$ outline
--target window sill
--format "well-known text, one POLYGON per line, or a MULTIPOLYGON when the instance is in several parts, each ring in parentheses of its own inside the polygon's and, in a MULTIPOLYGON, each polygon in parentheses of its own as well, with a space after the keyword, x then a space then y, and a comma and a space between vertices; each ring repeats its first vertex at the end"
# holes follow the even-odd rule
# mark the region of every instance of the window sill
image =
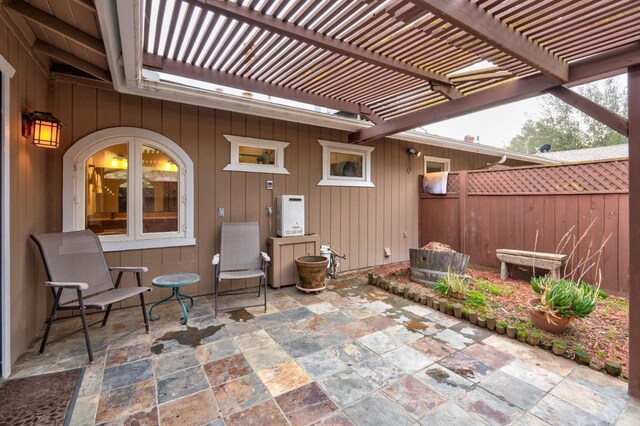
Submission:
POLYGON ((243 165, 237 164, 229 164, 222 169, 228 171, 235 171, 250 172, 259 173, 282 174, 288 175, 290 174, 286 168, 279 167, 275 166, 265 165, 253 165, 247 164, 243 165))
POLYGON ((352 187, 364 187, 373 188, 376 186, 372 182, 366 181, 341 180, 337 179, 323 179, 318 182, 317 186, 329 186, 352 187))
POLYGON ((102 247, 104 252, 109 252, 133 250, 174 247, 191 246, 196 246, 196 238, 160 238, 158 239, 141 240, 131 241, 116 241, 102 242, 102 247))

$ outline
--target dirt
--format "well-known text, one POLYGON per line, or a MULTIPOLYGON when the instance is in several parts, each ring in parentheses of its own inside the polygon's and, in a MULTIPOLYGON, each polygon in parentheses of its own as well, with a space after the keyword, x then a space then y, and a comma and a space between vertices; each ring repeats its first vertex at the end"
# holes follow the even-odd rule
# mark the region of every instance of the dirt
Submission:
POLYGON ((443 243, 437 242, 431 242, 420 248, 423 250, 427 250, 441 252, 451 252, 456 253, 456 251, 452 249, 449 245, 443 243))
MULTIPOLYGON (((628 373, 629 313, 628 299, 609 295, 605 298, 599 298, 596 309, 588 318, 574 318, 566 331, 558 335, 541 331, 541 342, 563 341, 567 347, 567 357, 572 358, 576 349, 582 349, 588 352, 595 363, 603 367, 606 360, 613 360, 622 364, 624 373, 628 373)), ((486 305, 474 309, 483 314, 493 313, 501 321, 529 330, 534 328, 529 319, 527 301, 536 296, 527 280, 509 278, 501 281, 499 271, 469 269, 465 273, 472 277, 467 291, 476 290, 486 298, 486 305), (499 290, 500 294, 492 294, 491 290, 499 290)), ((391 282, 409 287, 416 292, 439 298, 443 296, 434 290, 410 280, 409 262, 400 262, 358 271, 348 275, 366 281, 368 272, 372 272, 391 282)))

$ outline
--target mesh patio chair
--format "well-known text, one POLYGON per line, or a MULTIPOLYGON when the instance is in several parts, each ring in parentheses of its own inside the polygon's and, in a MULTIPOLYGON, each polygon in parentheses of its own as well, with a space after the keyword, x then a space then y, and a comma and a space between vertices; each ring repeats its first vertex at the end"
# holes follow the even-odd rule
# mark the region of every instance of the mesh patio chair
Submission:
POLYGON ((259 223, 255 222, 247 222, 245 223, 222 223, 220 253, 215 255, 212 262, 216 270, 215 293, 215 317, 220 312, 235 310, 250 307, 264 306, 266 313, 267 295, 267 271, 270 259, 266 253, 260 251, 259 223), (218 298, 222 296, 254 293, 253 291, 231 290, 220 292, 219 288, 221 280, 243 280, 253 278, 261 278, 258 286, 257 297, 259 297, 264 286, 264 299, 263 303, 221 308, 218 307, 218 298))
MULTIPOLYGON (((89 359, 93 363, 93 350, 86 315, 86 309, 106 310, 104 317, 92 326, 101 321, 103 328, 106 324, 113 304, 137 295, 139 296, 142 309, 145 329, 149 332, 149 325, 143 293, 152 289, 142 286, 141 273, 149 271, 146 267, 108 267, 98 237, 90 230, 71 232, 31 235, 31 239, 38 245, 49 280, 45 284, 52 289, 54 300, 47 322, 45 333, 40 348, 40 353, 43 353, 49 336, 50 330, 58 310, 79 310, 81 317, 89 359), (119 288, 124 272, 134 273, 137 281, 137 287, 129 288, 119 288), (117 272, 117 278, 114 284, 110 271, 117 272)), ((139 330, 143 325, 120 337, 120 338, 139 330)))

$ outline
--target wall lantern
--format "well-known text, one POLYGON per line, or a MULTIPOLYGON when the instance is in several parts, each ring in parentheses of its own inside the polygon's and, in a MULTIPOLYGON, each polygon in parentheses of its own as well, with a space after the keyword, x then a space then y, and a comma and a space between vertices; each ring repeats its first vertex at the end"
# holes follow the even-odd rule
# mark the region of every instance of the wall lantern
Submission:
POLYGON ((33 144, 40 147, 51 148, 58 148, 60 141, 60 129, 62 124, 59 120, 49 113, 36 111, 28 114, 23 114, 22 121, 22 135, 27 138, 33 136, 33 144))
POLYGON ((414 156, 419 157, 422 155, 421 151, 416 150, 415 148, 411 147, 412 148, 407 148, 407 154, 410 156, 414 156))

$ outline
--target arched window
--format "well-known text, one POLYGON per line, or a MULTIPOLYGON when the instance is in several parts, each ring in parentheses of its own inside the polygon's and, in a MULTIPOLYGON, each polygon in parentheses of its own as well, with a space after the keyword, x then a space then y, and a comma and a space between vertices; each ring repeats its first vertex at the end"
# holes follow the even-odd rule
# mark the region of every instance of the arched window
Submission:
POLYGON ((63 155, 63 231, 90 229, 100 237, 104 250, 109 251, 191 245, 195 245, 194 228, 193 163, 184 150, 168 138, 152 131, 137 128, 119 127, 98 131, 79 140, 63 155))

